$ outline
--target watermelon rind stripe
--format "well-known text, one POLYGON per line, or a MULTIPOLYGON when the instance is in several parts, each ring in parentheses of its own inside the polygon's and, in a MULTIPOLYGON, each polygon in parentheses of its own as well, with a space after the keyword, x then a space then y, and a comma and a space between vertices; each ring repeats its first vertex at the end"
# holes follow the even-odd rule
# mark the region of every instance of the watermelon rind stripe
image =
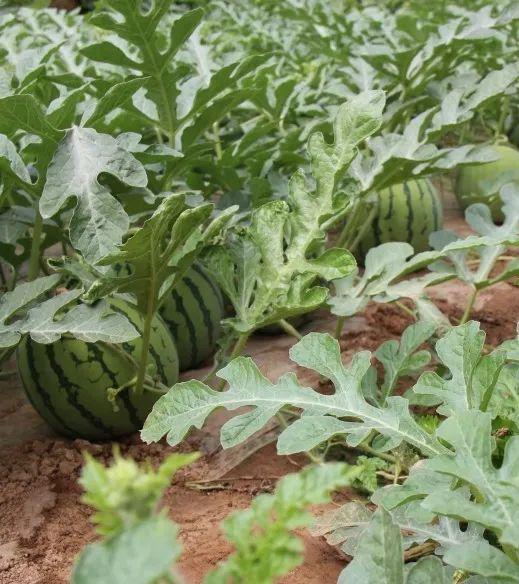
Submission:
POLYGON ((215 334, 214 329, 213 323, 211 317, 210 312, 208 311, 199 289, 191 279, 186 277, 184 281, 186 285, 189 289, 197 303, 200 310, 205 327, 209 338, 211 343, 213 343, 215 334))
POLYGON ((188 332, 190 344, 191 356, 191 362, 195 363, 197 360, 197 339, 196 330, 194 325, 192 321, 188 316, 184 304, 183 299, 176 290, 172 290, 172 295, 174 300, 177 313, 181 314, 185 320, 186 325, 188 332))
POLYGON ((208 284, 218 301, 221 310, 224 311, 224 304, 222 295, 219 288, 216 284, 200 266, 196 263, 192 264, 192 269, 208 284))
POLYGON ((66 392, 67 400, 71 407, 78 411, 79 414, 95 428, 109 435, 113 434, 113 428, 104 424, 102 420, 94 415, 78 400, 77 393, 82 389, 68 379, 60 364, 56 360, 54 350, 52 345, 45 345, 45 352, 50 366, 52 370, 57 377, 60 385, 66 392))
POLYGON ((404 183, 403 188, 406 199, 407 221, 406 220, 407 241, 413 241, 413 221, 415 217, 411 197, 412 197, 411 190, 408 183, 404 183))
MULTIPOLYGON (((67 433, 74 433, 74 431, 58 413, 55 409, 50 395, 41 384, 39 380, 40 376, 35 366, 36 361, 34 353, 34 348, 31 341, 26 341, 23 345, 26 355, 27 367, 28 365, 31 376, 31 381, 34 385, 43 403, 46 413, 50 414, 62 427, 67 433)), ((31 403, 37 411, 42 411, 33 400, 31 391, 25 391, 31 403)), ((29 383, 24 379, 23 370, 20 369, 22 381, 25 387, 29 388, 29 383)))

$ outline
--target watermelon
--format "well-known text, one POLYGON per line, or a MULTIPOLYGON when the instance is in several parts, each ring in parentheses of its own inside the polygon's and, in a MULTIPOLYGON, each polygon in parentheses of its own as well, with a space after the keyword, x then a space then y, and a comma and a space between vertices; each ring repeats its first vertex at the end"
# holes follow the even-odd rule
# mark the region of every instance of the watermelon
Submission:
POLYGON ((195 263, 188 271, 163 304, 159 312, 168 327, 176 342, 178 352, 181 371, 193 368, 205 360, 214 352, 217 341, 221 333, 221 320, 225 317, 223 298, 217 285, 207 273, 199 264, 195 263))
MULTIPOLYGON (((18 370, 27 396, 38 413, 58 432, 73 438, 82 438, 92 440, 105 440, 131 433, 142 428, 144 421, 160 394, 145 391, 139 396, 134 395, 131 390, 122 390, 113 403, 107 399, 107 390, 129 381, 135 374, 135 370, 117 349, 121 349, 138 359, 141 348, 141 338, 135 339, 116 348, 104 343, 89 343, 71 338, 64 338, 47 345, 37 343, 27 336, 17 348, 17 360, 18 370)), ((178 358, 175 345, 164 322, 158 316, 153 323, 149 356, 149 365, 152 374, 157 376, 168 388, 178 380, 178 358)), ((111 308, 125 315, 138 330, 142 330, 143 318, 134 306, 119 299, 110 300, 111 308)))
POLYGON ((504 218, 501 208, 502 202, 498 195, 500 188, 507 183, 514 182, 519 186, 519 151, 510 146, 496 144, 493 148, 499 159, 493 162, 479 165, 468 165, 461 168, 458 174, 455 191, 458 201, 463 209, 474 203, 485 203, 490 207, 494 221, 502 222, 504 218))
MULTIPOLYGON (((383 243, 395 241, 401 241, 411 243, 416 253, 429 249, 429 235, 443 227, 443 213, 441 200, 435 188, 428 179, 417 179, 381 190, 378 194, 378 210, 370 226, 365 232, 356 250, 357 259, 362 262, 365 256, 370 249, 383 243)), ((369 214, 368 208, 365 210, 365 219, 369 214)))

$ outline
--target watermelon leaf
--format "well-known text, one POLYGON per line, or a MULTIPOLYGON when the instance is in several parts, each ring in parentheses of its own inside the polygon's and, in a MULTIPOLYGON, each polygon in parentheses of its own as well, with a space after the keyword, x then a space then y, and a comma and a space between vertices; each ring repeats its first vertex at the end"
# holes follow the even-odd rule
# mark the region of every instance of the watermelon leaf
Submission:
POLYGON ((236 310, 236 318, 228 319, 227 323, 238 335, 247 335, 256 329, 284 318, 310 311, 322 305, 328 294, 324 287, 313 285, 317 279, 333 280, 350 273, 354 266, 354 259, 347 250, 333 249, 318 251, 325 238, 327 226, 333 224, 348 205, 348 200, 339 201, 338 184, 356 153, 356 147, 379 127, 385 99, 383 93, 374 91, 354 97, 340 107, 334 121, 335 144, 327 145, 321 133, 314 133, 307 142, 315 188, 311 189, 302 170, 295 173, 290 180, 288 201, 272 201, 253 211, 249 228, 234 231, 229 245, 209 249, 204 258, 207 267, 229 297, 236 310), (236 281, 235 274, 239 274, 243 277, 236 281))
POLYGON ((430 239, 433 247, 440 252, 440 260, 430 265, 429 269, 439 274, 451 275, 468 284, 473 289, 460 323, 466 322, 469 318, 476 298, 480 291, 513 277, 519 275, 519 263, 515 260, 509 260, 497 274, 492 273, 499 259, 509 245, 519 245, 519 188, 511 182, 501 188, 500 196, 503 201, 503 211, 505 218, 503 225, 497 225, 493 222, 489 207, 481 203, 470 205, 465 212, 466 220, 479 237, 471 236, 464 240, 470 245, 458 247, 463 240, 451 231, 440 231, 433 234, 430 239), (479 257, 474 269, 472 261, 474 252, 479 257))
MULTIPOLYGON (((240 87, 240 82, 256 69, 266 60, 266 56, 246 56, 241 61, 223 66, 214 72, 208 60, 200 65, 199 74, 186 80, 185 64, 174 60, 176 55, 183 45, 192 38, 201 21, 203 13, 201 9, 190 10, 173 20, 170 15, 171 0, 163 0, 153 3, 148 10, 141 2, 136 3, 130 0, 108 1, 103 5, 104 11, 94 12, 89 23, 117 35, 119 41, 132 48, 128 53, 109 40, 91 44, 80 50, 86 57, 94 61, 109 63, 118 67, 141 74, 142 89, 137 100, 134 93, 133 106, 149 124, 161 129, 168 139, 171 146, 185 149, 194 143, 197 138, 239 103, 254 95, 254 89, 240 87)), ((107 107, 97 105, 97 119, 107 107)), ((120 87, 123 94, 128 95, 127 88, 120 87)), ((136 82, 135 78, 126 80, 126 84, 136 82)))
POLYGON ((233 544, 236 551, 223 562, 217 569, 208 574, 204 580, 204 584, 218 584, 222 582, 273 582, 302 563, 304 548, 300 539, 290 532, 295 529, 307 526, 311 523, 311 515, 306 512, 308 506, 327 502, 331 492, 338 488, 350 485, 355 476, 348 465, 341 463, 330 463, 307 468, 298 473, 287 475, 277 483, 275 492, 271 494, 265 493, 256 497, 248 509, 236 512, 228 517, 223 523, 224 532, 229 542, 233 544))
POLYGON ((118 251, 104 258, 98 264, 107 266, 114 265, 130 266, 130 276, 116 277, 109 273, 91 286, 85 297, 90 302, 115 291, 135 294, 137 306, 144 318, 143 341, 135 387, 137 393, 142 391, 144 380, 153 318, 157 315, 161 304, 166 298, 204 248, 221 236, 237 209, 232 206, 209 221, 213 205, 208 203, 193 207, 188 206, 184 193, 167 197, 148 220, 122 245, 118 251))
POLYGON ((148 311, 156 315, 162 301, 166 298, 171 290, 182 278, 185 273, 204 248, 218 238, 231 220, 236 208, 231 207, 210 221, 213 205, 206 203, 190 208, 183 193, 166 197, 150 218, 114 253, 107 256, 98 263, 102 266, 129 265, 130 275, 118 277, 108 274, 96 282, 90 289, 86 298, 92 300, 112 292, 131 293, 136 297, 139 310, 145 315, 148 311))
POLYGON ((435 331, 435 326, 430 323, 422 321, 408 327, 402 335, 400 341, 390 340, 382 343, 375 352, 375 357, 382 363, 385 373, 379 403, 384 404, 388 396, 392 395, 397 381, 400 377, 407 376, 423 369, 430 362, 431 356, 427 350, 419 350, 420 346, 431 338, 435 331))
POLYGON ((20 338, 19 334, 15 331, 10 330, 8 323, 13 318, 23 309, 27 307, 40 298, 46 293, 54 289, 61 277, 57 274, 40 278, 32 282, 28 282, 20 284, 11 292, 6 292, 0 299, 0 347, 6 348, 16 345, 20 338))
POLYGON ((114 537, 106 541, 93 543, 86 546, 78 558, 74 567, 71 580, 72 584, 150 584, 157 581, 167 575, 171 583, 179 583, 179 581, 170 577, 171 567, 178 558, 181 552, 181 546, 178 540, 179 528, 163 515, 159 515, 145 520, 133 526, 129 527, 114 537))
POLYGON ((422 506, 432 512, 479 523, 493 530, 498 536, 502 544, 517 547, 518 536, 517 513, 519 492, 513 480, 517 473, 516 466, 519 453, 519 437, 511 437, 506 446, 503 462, 500 468, 496 469, 492 462, 493 440, 491 430, 491 415, 474 409, 450 417, 442 423, 438 431, 438 436, 453 447, 455 452, 454 457, 437 456, 426 463, 431 470, 459 479, 473 488, 479 496, 473 501, 461 496, 460 490, 452 492, 445 498, 445 492, 430 493, 423 501, 422 506))
POLYGON ((172 454, 155 470, 148 466, 139 467, 133 459, 121 457, 116 449, 114 463, 108 468, 87 454, 80 482, 85 490, 83 501, 96 509, 93 519, 99 533, 107 539, 86 546, 76 561, 72 576, 73 584, 128 582, 136 584, 148 584, 171 574, 172 565, 180 555, 181 547, 177 540, 179 528, 163 514, 158 512, 158 506, 166 488, 170 485, 172 477, 179 469, 198 459, 198 454, 172 454))
MULTIPOLYGON (((487 582, 498 582, 515 583, 519 582, 518 569, 518 563, 514 561, 499 549, 491 545, 485 540, 472 543, 468 543, 459 547, 448 551, 444 557, 444 561, 460 570, 465 570, 469 572, 477 574, 488 579, 487 582)), ((481 580, 474 578, 474 583, 481 582, 481 580)), ((470 584, 471 579, 467 580, 470 584)))
POLYGON ((382 506, 375 513, 368 527, 361 536, 354 559, 342 572, 337 583, 344 584, 351 582, 385 582, 389 584, 404 584, 404 568, 402 544, 402 540, 399 527, 394 523, 389 513, 382 506))
POLYGON ((0 133, 0 168, 7 174, 13 175, 23 182, 27 183, 31 182, 30 176, 25 164, 17 152, 14 144, 4 135, 0 133))
MULTIPOLYGON (((461 525, 458 520, 442 516, 437 519, 433 513, 423 509, 419 503, 412 501, 389 511, 392 520, 400 529, 403 536, 402 543, 404 552, 412 548, 412 546, 432 540, 439 544, 435 551, 437 555, 442 555, 449 549, 458 547, 468 543, 482 540, 483 529, 475 524, 471 524, 467 527, 461 525)), ((342 551, 348 555, 355 556, 359 543, 359 539, 370 524, 374 513, 359 501, 351 501, 317 519, 312 529, 312 536, 325 536, 330 545, 339 546, 342 551)))
POLYGON ((518 194, 516 186, 509 184, 502 188, 501 195, 505 203, 503 208, 507 218, 502 226, 493 224, 488 207, 481 204, 471 205, 466 212, 467 221, 477 234, 462 238, 449 231, 439 231, 432 234, 431 243, 435 249, 413 255, 413 246, 404 242, 389 242, 370 249, 365 257, 365 272, 360 276, 357 269, 349 277, 334 281, 335 294, 327 301, 332 313, 342 318, 352 316, 363 311, 369 301, 385 303, 407 298, 414 300, 419 318, 434 322, 440 330, 450 327, 449 321, 427 297, 425 289, 455 277, 472 285, 479 290, 519 274, 519 263, 515 260, 509 261, 499 274, 489 278, 489 274, 508 245, 517 245, 519 241, 519 210, 517 206, 518 194), (430 273, 410 279, 406 276, 429 267, 430 273), (472 269, 470 261, 475 252, 481 259, 476 270, 472 269))
POLYGON ((59 145, 47 170, 47 178, 39 203, 41 215, 46 219, 55 215, 71 196, 78 201, 70 222, 70 236, 72 244, 79 250, 89 262, 95 263, 108 254, 114 251, 129 227, 129 219, 122 206, 98 180, 100 173, 109 173, 130 186, 143 187, 148 183, 144 167, 111 136, 99 133, 92 129, 75 126, 68 131, 59 145))
POLYGON ((435 322, 441 329, 445 324, 445 319, 428 298, 425 293, 426 288, 452 278, 452 275, 435 273, 411 279, 404 278, 413 272, 421 270, 440 256, 440 254, 425 252, 413 256, 413 249, 410 244, 403 242, 387 242, 369 250, 365 259, 365 270, 361 276, 357 270, 348 277, 334 281, 335 294, 328 301, 331 312, 340 317, 349 317, 362 312, 370 301, 385 303, 395 301, 404 298, 410 298, 415 302, 420 317, 424 320, 435 322))
MULTIPOLYGON (((417 512, 439 517, 438 527, 446 521, 453 522, 449 529, 454 538, 438 539, 445 562, 458 569, 493 579, 497 578, 507 582, 517 582, 518 567, 517 558, 517 505, 518 489, 513 479, 516 475, 516 464, 519 451, 519 443, 516 436, 511 437, 506 444, 501 465, 497 469, 493 461, 495 441, 492 434, 491 415, 476 409, 453 413, 437 429, 437 437, 454 449, 454 453, 447 456, 443 454, 435 456, 415 467, 402 485, 395 485, 381 489, 373 497, 375 502, 391 510, 391 514, 410 506, 417 512), (495 537, 506 554, 487 542, 495 537), (456 526, 457 522, 468 523, 468 527, 461 533, 456 526), (493 532, 493 536, 483 538, 483 533, 493 532)), ((431 539, 436 540, 437 535, 431 534, 431 539)))
POLYGON ((433 372, 427 372, 422 375, 413 389, 416 394, 430 396, 441 406, 437 409, 440 414, 447 415, 454 413, 460 413, 473 409, 486 409, 497 384, 501 371, 505 364, 506 358, 505 352, 499 349, 488 355, 483 355, 485 336, 478 323, 472 321, 448 331, 446 335, 436 343, 436 351, 440 360, 450 372, 450 377, 446 379, 433 372))
MULTIPOLYGON (((105 301, 100 301, 94 306, 79 304, 74 306, 64 314, 60 315, 60 311, 76 301, 82 293, 81 288, 63 293, 45 300, 29 310, 25 316, 9 324, 5 324, 6 317, 0 325, 0 346, 8 347, 17 344, 23 334, 29 334, 34 341, 45 344, 55 342, 63 335, 71 335, 78 339, 88 342, 102 341, 112 343, 121 343, 134 339, 139 336, 138 332, 124 315, 116 313, 110 311, 105 301)), ((31 287, 19 293, 35 295, 37 289, 42 290, 42 284, 41 279, 18 286, 11 294, 18 296, 18 288, 31 287), (36 287, 30 286, 37 283, 36 287)), ((11 310, 11 316, 17 311, 13 311, 14 304, 8 300, 0 306, 5 306, 4 310, 11 310)), ((51 277, 53 286, 59 278, 51 277)), ((22 296, 26 306, 28 296, 22 296)))
POLYGON ((387 438, 386 449, 394 448, 404 440, 426 455, 443 452, 445 448, 417 424, 409 412, 407 400, 401 397, 388 397, 386 408, 378 408, 368 403, 363 395, 363 381, 370 367, 371 354, 367 351, 356 354, 348 370, 342 365, 338 343, 327 334, 310 333, 290 349, 290 356, 298 365, 312 369, 332 381, 336 389, 334 395, 323 395, 309 388, 301 386, 293 374, 284 375, 274 384, 264 377, 250 359, 238 357, 217 374, 229 383, 229 390, 218 392, 195 380, 177 384, 165 395, 158 400, 144 425, 141 435, 145 442, 159 441, 165 434, 169 443, 173 445, 180 442, 192 426, 201 428, 209 414, 217 408, 222 407, 233 410, 242 406, 251 406, 252 410, 234 417, 221 428, 221 441, 225 448, 239 444, 261 428, 287 404, 303 411, 303 415, 282 432, 278 441, 278 453, 287 454, 310 450, 335 435, 348 435, 349 445, 359 445, 373 430, 387 438), (347 418, 354 421, 344 421, 340 418, 347 418))

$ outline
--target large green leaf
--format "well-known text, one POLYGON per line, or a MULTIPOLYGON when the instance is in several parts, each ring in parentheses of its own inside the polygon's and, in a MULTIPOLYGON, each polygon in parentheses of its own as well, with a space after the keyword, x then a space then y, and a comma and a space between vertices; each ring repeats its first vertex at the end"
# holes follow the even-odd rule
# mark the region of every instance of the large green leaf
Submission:
POLYGON ((15 176, 20 180, 26 183, 30 183, 30 177, 27 169, 22 159, 17 153, 15 145, 4 135, 0 133, 0 167, 4 172, 15 176))
POLYGON ((70 234, 71 242, 91 263, 95 263, 108 254, 114 251, 129 227, 129 219, 122 206, 98 180, 100 173, 109 173, 128 185, 138 187, 147 186, 147 177, 144 168, 130 153, 123 149, 115 138, 106 134, 101 134, 90 128, 73 127, 66 134, 57 149, 47 171, 47 179, 40 200, 40 211, 43 217, 51 217, 59 211, 70 197, 74 198, 78 201, 70 223, 70 234))
POLYGON ((367 403, 362 391, 363 380, 370 367, 371 355, 367 352, 358 353, 347 370, 341 362, 339 346, 333 338, 325 334, 311 333, 291 348, 290 355, 297 364, 314 370, 332 381, 336 390, 333 395, 324 395, 299 384, 296 377, 291 374, 283 375, 275 385, 264 377, 249 358, 237 358, 219 372, 219 376, 229 382, 229 390, 218 392, 195 380, 177 384, 156 403, 142 430, 142 438, 147 442, 160 440, 165 434, 170 444, 178 444, 192 426, 201 428, 209 414, 217 408, 222 407, 232 410, 249 405, 252 409, 231 419, 221 429, 221 439, 224 447, 230 447, 243 441, 265 425, 283 406, 289 405, 303 410, 303 415, 280 434, 277 451, 285 454, 309 450, 335 435, 347 434, 350 445, 358 445, 374 430, 387 438, 386 449, 394 448, 404 440, 426 455, 448 452, 437 440, 422 429, 414 420, 409 410, 407 400, 401 397, 389 397, 385 408, 379 408, 367 403), (344 421, 340 418, 348 418, 356 421, 344 421))
POLYGON ((148 519, 134 526, 130 527, 113 538, 106 541, 89 544, 81 553, 74 568, 71 580, 72 584, 150 584, 158 580, 162 577, 169 576, 173 563, 180 555, 181 547, 177 540, 179 530, 171 521, 164 516, 157 516, 148 519))
MULTIPOLYGON (((56 341, 63 335, 71 335, 81 340, 88 342, 104 341, 110 343, 123 343, 138 337, 138 332, 124 315, 116 313, 110 311, 106 302, 102 301, 93 306, 82 304, 74 306, 63 315, 59 314, 61 310, 76 301, 82 293, 81 289, 62 293, 44 301, 29 310, 25 316, 9 324, 0 324, 0 346, 11 346, 17 343, 23 334, 29 334, 34 341, 47 344, 56 341)), ((16 294, 19 289, 28 285, 22 284, 9 294, 16 294)), ((10 309, 12 314, 13 304, 8 302, 4 309, 10 309)), ((28 296, 22 296, 24 304, 27 304, 28 296)), ((35 289, 31 287, 27 291, 34 293, 35 289)), ((41 281, 37 280, 28 284, 32 285, 41 281)), ((21 290, 21 294, 27 294, 26 290, 21 290)))
POLYGON ((404 569, 402 543, 399 527, 393 522, 389 513, 380 507, 375 514, 370 524, 361 537, 353 561, 344 569, 339 578, 338 583, 343 584, 354 582, 361 584, 370 584, 376 582, 383 582, 387 584, 404 584, 404 569))
MULTIPOLYGON (((439 555, 443 555, 447 550, 482 540, 483 528, 474 524, 462 525, 457 520, 446 517, 437 518, 421 506, 419 501, 412 501, 390 511, 393 523, 399 527, 402 535, 402 545, 404 550, 412 549, 413 545, 425 543, 430 540, 439 544, 435 551, 439 555)), ((334 546, 339 546, 342 551, 348 555, 355 556, 359 544, 359 540, 369 526, 374 514, 365 504, 359 501, 351 501, 317 519, 312 531, 313 536, 325 536, 328 543, 334 546)))
POLYGON ((214 571, 204 579, 204 584, 219 584, 223 582, 253 582, 272 583, 302 563, 304 547, 300 539, 290 532, 295 529, 307 526, 311 521, 311 516, 306 511, 308 506, 326 502, 329 498, 330 492, 340 487, 351 485, 355 475, 346 464, 330 463, 313 467, 308 467, 298 473, 289 475, 280 480, 273 494, 263 494, 256 497, 248 509, 234 513, 224 521, 223 526, 227 538, 237 550, 214 571))
POLYGON ((348 274, 354 268, 354 260, 348 251, 331 248, 324 252, 316 251, 325 239, 326 230, 347 207, 348 200, 339 201, 338 185, 356 152, 357 145, 361 143, 379 127, 384 103, 383 92, 367 92, 349 100, 340 107, 334 121, 334 144, 328 145, 321 133, 314 133, 307 142, 315 188, 311 189, 302 170, 295 173, 290 180, 288 201, 273 201, 261 206, 252 213, 250 228, 235 232, 231 245, 210 250, 205 259, 208 268, 228 295, 236 310, 237 317, 227 321, 236 332, 247 334, 262 326, 289 316, 307 312, 321 305, 327 297, 327 289, 313 284, 318 279, 333 280, 348 274), (246 278, 236 281, 235 274, 246 274, 246 278))
POLYGON ((19 284, 13 291, 5 293, 0 299, 0 347, 7 347, 16 345, 20 337, 16 331, 10 330, 8 324, 10 320, 22 310, 54 288, 60 280, 60 276, 55 274, 50 276, 40 278, 31 282, 19 284))
POLYGON ((105 266, 118 265, 127 265, 130 272, 127 276, 116 277, 108 275, 97 282, 89 292, 90 299, 115 291, 131 293, 135 295, 139 309, 144 313, 156 313, 161 302, 178 282, 205 246, 214 241, 221 233, 237 209, 232 207, 212 220, 209 220, 213 206, 207 203, 194 207, 187 206, 185 194, 168 196, 140 229, 121 246, 119 250, 103 259, 100 264, 105 266))
POLYGON ((440 377, 436 372, 427 372, 422 375, 412 390, 417 394, 430 396, 436 399, 441 405, 437 412, 447 415, 464 412, 473 409, 486 408, 497 383, 506 358, 504 351, 498 351, 486 356, 482 355, 485 339, 485 333, 480 328, 479 322, 470 321, 464 325, 452 328, 436 345, 436 350, 441 361, 450 372, 450 378, 440 377))
POLYGON ((493 530, 498 536, 502 544, 516 547, 519 540, 518 526, 519 518, 519 492, 516 481, 519 456, 519 438, 514 436, 507 443, 501 468, 496 469, 492 463, 493 440, 491 434, 491 416, 487 413, 472 410, 449 417, 439 428, 438 436, 454 448, 454 456, 439 456, 428 461, 427 466, 434 471, 446 474, 469 484, 477 495, 475 501, 470 501, 459 490, 450 492, 440 491, 428 495, 422 503, 426 508, 436 513, 479 523, 493 530))
POLYGON ((468 543, 447 552, 444 558, 445 562, 459 569, 469 572, 475 573, 489 579, 490 583, 496 583, 511 584, 515 582, 519 582, 519 564, 515 562, 498 548, 492 546, 487 541, 468 543))
POLYGON ((352 316, 364 310, 369 301, 382 302, 390 302, 403 298, 409 298, 413 300, 422 319, 440 323, 443 319, 425 293, 425 289, 453 277, 449 274, 428 274, 409 279, 407 275, 421 270, 441 256, 441 253, 425 252, 413 256, 413 249, 410 244, 403 242, 387 242, 369 250, 365 259, 365 269, 361 276, 357 270, 346 278, 338 280, 334 283, 335 292, 328 302, 332 313, 342 317, 352 316))

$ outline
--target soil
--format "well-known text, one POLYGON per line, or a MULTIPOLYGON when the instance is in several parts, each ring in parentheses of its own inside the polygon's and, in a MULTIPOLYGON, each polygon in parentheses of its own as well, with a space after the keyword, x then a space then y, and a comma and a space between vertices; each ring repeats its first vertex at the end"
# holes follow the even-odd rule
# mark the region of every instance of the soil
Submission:
MULTIPOLYGON (((111 456, 111 445, 64 439, 53 434, 31 409, 17 383, 0 385, 0 502, 2 513, 0 528, 0 584, 63 584, 67 582, 74 559, 83 546, 94 539, 89 508, 81 503, 81 489, 77 482, 82 463, 82 452, 87 451, 107 462, 111 456)), ((226 557, 233 550, 224 540, 218 524, 233 510, 245 508, 258 493, 272 490, 278 478, 298 470, 305 462, 302 457, 289 458, 276 455, 272 431, 258 438, 249 446, 222 453, 218 447, 218 428, 226 417, 219 413, 202 432, 194 432, 181 447, 182 451, 199 450, 202 454, 201 459, 177 475, 164 500, 170 515, 179 524, 184 551, 179 569, 188 584, 198 584, 208 570, 226 557)), ((364 314, 348 321, 341 343, 344 361, 359 349, 374 349, 384 340, 398 337, 410 322, 410 318, 395 305, 370 305, 364 314)), ((515 336, 519 310, 519 288, 508 284, 501 284, 479 296, 473 313, 488 334, 488 342, 494 344, 515 336)), ((323 541, 302 532, 306 552, 304 563, 282 581, 301 584, 333 584, 344 566, 344 559, 323 541)), ((286 371, 296 371, 305 384, 318 384, 317 375, 296 366, 288 360, 288 349, 295 340, 286 336, 271 337, 262 335, 252 339, 247 348, 265 374, 273 380, 286 371)), ((450 316, 455 318, 461 315, 468 291, 461 283, 447 283, 432 289, 433 300, 450 316)), ((121 450, 139 460, 149 459, 157 463, 172 450, 164 443, 146 446, 133 436, 121 442, 121 450)), ((311 330, 333 331, 335 321, 324 312, 302 328, 302 334, 311 330)), ((450 226, 462 231, 466 228, 454 212, 448 209, 450 226)), ((206 369, 187 373, 185 377, 203 377, 206 369)), ((340 499, 351 497, 354 493, 342 493, 340 499)))

